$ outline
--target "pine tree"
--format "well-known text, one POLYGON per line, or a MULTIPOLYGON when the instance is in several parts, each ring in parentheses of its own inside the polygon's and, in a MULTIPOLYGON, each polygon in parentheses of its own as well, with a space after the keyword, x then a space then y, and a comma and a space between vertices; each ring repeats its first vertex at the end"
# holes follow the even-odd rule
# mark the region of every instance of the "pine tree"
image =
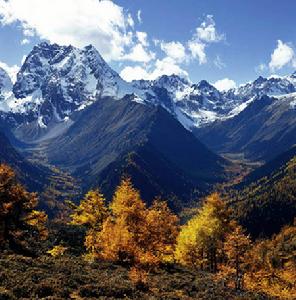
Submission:
POLYGON ((13 170, 6 165, 2 164, 0 166, 0 246, 8 246, 15 251, 19 251, 25 254, 33 254, 33 248, 32 250, 33 243, 40 238, 44 240, 47 236, 47 230, 45 226, 47 219, 47 215, 43 212, 38 211, 33 209, 37 206, 38 202, 37 194, 27 192, 23 186, 17 182, 16 176, 13 170))

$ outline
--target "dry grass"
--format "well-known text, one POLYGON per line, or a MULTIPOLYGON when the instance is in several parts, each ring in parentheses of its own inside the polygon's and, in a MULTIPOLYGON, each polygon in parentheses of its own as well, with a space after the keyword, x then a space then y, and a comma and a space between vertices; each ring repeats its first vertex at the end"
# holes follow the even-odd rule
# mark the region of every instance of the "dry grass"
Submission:
POLYGON ((55 258, 48 256, 42 256, 38 258, 30 258, 17 255, 2 254, 0 257, 0 300, 21 299, 133 299, 226 299, 243 299, 247 300, 256 299, 268 299, 267 297, 253 293, 243 293, 239 294, 223 285, 212 280, 211 274, 190 271, 176 266, 166 266, 148 275, 148 287, 144 289, 137 288, 133 286, 129 278, 129 269, 125 267, 106 262, 87 263, 82 258, 73 256, 64 256, 59 258, 55 258))

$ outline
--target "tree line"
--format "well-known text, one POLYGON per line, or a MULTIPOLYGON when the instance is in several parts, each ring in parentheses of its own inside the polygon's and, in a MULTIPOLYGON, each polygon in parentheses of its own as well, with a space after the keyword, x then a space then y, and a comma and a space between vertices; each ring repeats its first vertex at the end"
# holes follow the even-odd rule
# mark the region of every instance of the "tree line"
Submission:
MULTIPOLYGON (((186 224, 181 225, 178 216, 173 213, 163 199, 156 198, 149 208, 142 199, 140 193, 133 185, 130 177, 124 177, 116 189, 112 201, 108 204, 98 189, 89 191, 81 201, 79 205, 69 202, 71 209, 68 225, 85 228, 84 246, 85 250, 84 257, 87 261, 104 260, 122 264, 129 268, 129 277, 136 286, 141 287, 148 285, 149 273, 165 265, 178 264, 195 270, 213 273, 216 280, 223 281, 225 285, 238 290, 249 289, 265 292, 275 296, 285 296, 292 300, 295 295, 296 285, 296 225, 284 227, 280 233, 270 239, 253 241, 238 222, 233 219, 233 212, 220 197, 216 192, 205 199, 195 215, 186 224)), ((10 249, 23 254, 33 254, 30 250, 35 241, 39 239, 43 240, 47 238, 48 232, 46 226, 48 222, 46 214, 35 209, 38 203, 36 194, 27 192, 23 186, 17 182, 15 174, 12 169, 5 165, 0 165, 0 249, 10 249)), ((67 254, 68 246, 60 242, 49 250, 48 254, 56 258, 67 254)))

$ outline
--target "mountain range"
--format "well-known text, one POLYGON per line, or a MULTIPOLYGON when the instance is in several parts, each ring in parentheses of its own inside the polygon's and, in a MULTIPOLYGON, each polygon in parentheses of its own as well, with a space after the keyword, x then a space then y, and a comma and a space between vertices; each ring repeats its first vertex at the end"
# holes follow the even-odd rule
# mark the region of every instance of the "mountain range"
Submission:
POLYGON ((203 128, 196 129, 195 134, 212 150, 219 153, 243 153, 245 158, 265 162, 274 158, 291 147, 296 143, 296 93, 289 94, 276 97, 270 97, 265 95, 256 97, 241 113, 227 120, 215 122, 203 128))
POLYGON ((21 139, 32 141, 36 140, 52 130, 58 124, 68 122, 74 112, 82 110, 93 103, 99 98, 108 96, 116 99, 120 99, 127 95, 131 96, 130 100, 148 105, 161 105, 170 113, 186 128, 190 130, 204 126, 217 120, 224 120, 239 114, 256 97, 264 95, 275 96, 296 92, 296 73, 290 76, 282 77, 272 77, 268 79, 260 77, 255 81, 225 92, 220 92, 212 85, 204 80, 194 84, 185 79, 175 75, 168 76, 164 75, 155 80, 140 80, 129 83, 124 81, 115 71, 110 68, 95 48, 91 45, 81 49, 70 46, 61 46, 44 42, 33 48, 25 60, 17 75, 17 81, 13 84, 4 70, 0 70, 0 110, 3 118, 7 119, 15 129, 16 134, 21 139))
POLYGON ((133 177, 136 187, 142 190, 143 196, 149 203, 156 195, 168 196, 188 203, 193 198, 204 194, 226 179, 226 169, 233 163, 218 155, 230 153, 242 154, 246 159, 263 162, 269 161, 281 153, 290 149, 295 143, 296 73, 282 77, 259 78, 254 81, 222 93, 204 79, 196 84, 176 75, 164 75, 154 80, 138 80, 127 83, 107 64, 97 50, 91 45, 82 49, 43 42, 35 46, 26 58, 17 75, 16 82, 12 81, 4 70, 0 68, 0 130, 8 137, 9 141, 27 161, 40 156, 39 164, 56 166, 70 173, 82 182, 83 190, 98 186, 109 196, 122 176, 129 175, 133 177))

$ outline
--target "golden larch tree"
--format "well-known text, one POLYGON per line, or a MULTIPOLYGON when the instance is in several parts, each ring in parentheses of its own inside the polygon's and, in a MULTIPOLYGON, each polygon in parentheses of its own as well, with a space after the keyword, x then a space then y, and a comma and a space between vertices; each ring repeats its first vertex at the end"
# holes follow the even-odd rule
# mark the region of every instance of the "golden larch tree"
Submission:
POLYGON ((103 226, 103 228, 97 245, 100 250, 100 253, 103 258, 111 260, 127 261, 132 262, 141 260, 143 253, 143 246, 145 243, 146 228, 145 223, 145 218, 147 211, 146 205, 141 199, 139 191, 134 188, 130 178, 124 177, 117 188, 111 203, 110 208, 112 215, 108 217, 103 226))
POLYGON ((71 220, 70 224, 75 225, 85 226, 87 229, 85 240, 85 245, 88 250, 92 252, 96 252, 96 247, 98 235, 102 229, 103 223, 106 219, 108 215, 108 210, 105 204, 105 199, 98 189, 94 190, 90 190, 84 197, 79 206, 74 206, 74 212, 70 216, 72 220, 71 220))
POLYGON ((196 216, 191 219, 187 224, 183 226, 177 239, 177 244, 175 254, 176 259, 179 263, 196 268, 204 269, 205 267, 215 272, 217 269, 217 259, 218 251, 222 250, 224 236, 231 229, 230 215, 230 211, 226 206, 224 202, 220 199, 219 195, 215 193, 207 197, 204 203, 198 212, 196 216))
POLYGON ((0 166, 0 246, 8 246, 12 249, 27 254, 33 254, 34 250, 32 249, 33 243, 39 239, 45 239, 47 236, 46 221, 47 223, 47 215, 43 212, 35 210, 38 203, 37 194, 28 192, 17 180, 15 172, 8 166, 2 163, 0 166))
POLYGON ((243 288, 243 278, 245 270, 244 270, 243 266, 245 263, 245 256, 246 252, 250 249, 251 245, 251 240, 249 236, 245 234, 243 228, 239 225, 235 223, 233 230, 227 234, 225 239, 224 246, 224 251, 227 257, 227 266, 230 267, 228 270, 234 270, 235 274, 235 286, 237 290, 243 288))
POLYGON ((112 213, 106 221, 103 226, 98 245, 101 249, 101 255, 106 259, 123 261, 127 262, 131 265, 137 264, 155 266, 162 262, 171 261, 173 258, 174 247, 178 231, 178 219, 170 210, 165 202, 157 199, 150 208, 147 208, 140 195, 139 191, 134 188, 130 178, 123 178, 115 193, 112 201, 110 205, 110 209, 112 213))
POLYGON ((162 199, 157 198, 149 209, 146 218, 147 236, 146 247, 147 251, 151 253, 154 258, 158 263, 163 262, 172 262, 174 258, 174 254, 176 239, 178 235, 179 227, 179 220, 177 216, 170 210, 166 202, 161 200, 162 199))

